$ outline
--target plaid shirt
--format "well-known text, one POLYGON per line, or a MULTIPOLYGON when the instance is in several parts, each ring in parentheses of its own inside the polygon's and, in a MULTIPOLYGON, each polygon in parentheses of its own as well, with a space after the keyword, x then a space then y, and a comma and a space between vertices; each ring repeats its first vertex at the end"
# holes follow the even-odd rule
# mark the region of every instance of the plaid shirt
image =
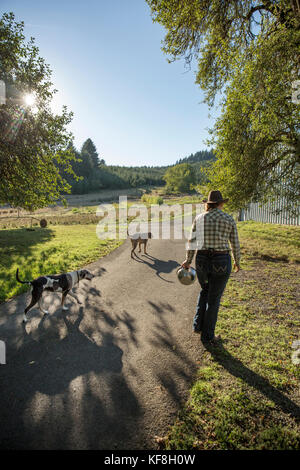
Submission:
POLYGON ((240 246, 236 224, 232 216, 217 208, 214 208, 202 214, 199 214, 195 219, 192 226, 191 235, 187 245, 187 254, 186 258, 189 264, 191 263, 196 250, 207 250, 211 248, 218 251, 230 250, 228 240, 230 243, 234 260, 238 267, 240 263, 240 246))

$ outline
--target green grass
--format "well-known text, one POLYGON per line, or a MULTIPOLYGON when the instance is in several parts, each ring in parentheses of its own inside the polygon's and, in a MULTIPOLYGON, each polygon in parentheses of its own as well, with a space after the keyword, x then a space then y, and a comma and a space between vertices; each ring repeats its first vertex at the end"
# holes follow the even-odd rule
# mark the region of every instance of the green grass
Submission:
POLYGON ((292 261, 300 262, 300 227, 296 226, 288 226, 284 225, 256 223, 252 221, 239 223, 239 231, 241 238, 242 236, 244 253, 252 257, 259 257, 268 260, 268 258, 275 261, 292 261))
POLYGON ((175 196, 171 198, 168 198, 164 199, 164 203, 169 205, 178 204, 202 204, 203 196, 201 196, 197 194, 191 194, 193 195, 189 195, 182 197, 177 197, 175 196))
POLYGON ((95 225, 90 224, 86 225, 56 225, 46 229, 36 228, 33 232, 22 229, 0 230, 0 302, 28 290, 28 286, 17 283, 15 277, 16 269, 19 268, 21 279, 31 280, 46 273, 55 274, 79 268, 107 254, 122 243, 116 240, 101 240, 97 238, 95 225))
POLYGON ((224 449, 228 450, 245 449, 279 449, 300 449, 299 407, 299 367, 293 364, 291 358, 293 341, 299 337, 299 280, 300 268, 298 262, 300 227, 280 226, 250 222, 239 223, 239 229, 242 251, 242 272, 231 276, 222 300, 216 331, 224 339, 219 346, 207 350, 199 345, 202 352, 198 374, 190 393, 190 398, 163 440, 165 449, 224 449))

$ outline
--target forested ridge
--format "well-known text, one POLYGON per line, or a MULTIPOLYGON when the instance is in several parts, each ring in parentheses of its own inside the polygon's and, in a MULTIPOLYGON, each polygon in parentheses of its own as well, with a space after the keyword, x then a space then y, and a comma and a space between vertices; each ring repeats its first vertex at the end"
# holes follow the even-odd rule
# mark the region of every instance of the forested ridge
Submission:
POLYGON ((77 179, 71 174, 66 173, 62 170, 64 177, 72 187, 72 194, 82 194, 103 189, 121 189, 144 186, 161 186, 165 185, 164 175, 169 168, 178 164, 187 163, 193 166, 196 176, 197 182, 203 182, 206 177, 203 170, 210 161, 214 160, 214 156, 213 152, 208 150, 200 151, 178 160, 173 165, 163 166, 126 166, 108 165, 99 155, 95 145, 89 137, 84 143, 79 152, 74 146, 70 146, 70 150, 74 153, 76 160, 72 161, 72 167, 78 178, 77 179))

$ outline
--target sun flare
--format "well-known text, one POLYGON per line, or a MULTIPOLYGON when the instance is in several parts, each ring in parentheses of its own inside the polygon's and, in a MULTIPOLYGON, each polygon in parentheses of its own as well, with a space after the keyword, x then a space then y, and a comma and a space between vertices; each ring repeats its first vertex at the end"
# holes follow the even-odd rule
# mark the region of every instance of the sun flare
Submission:
POLYGON ((32 93, 28 93, 30 94, 26 94, 24 97, 25 104, 28 106, 30 106, 34 105, 34 104, 36 100, 35 95, 32 93))

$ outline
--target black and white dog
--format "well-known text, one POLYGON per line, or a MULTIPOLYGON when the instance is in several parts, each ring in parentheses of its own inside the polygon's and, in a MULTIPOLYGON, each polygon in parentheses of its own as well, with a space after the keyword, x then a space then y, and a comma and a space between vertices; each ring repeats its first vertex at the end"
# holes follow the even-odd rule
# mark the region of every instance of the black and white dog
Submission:
POLYGON ((77 304, 82 304, 71 290, 81 280, 85 279, 90 280, 94 278, 93 274, 87 270, 83 269, 80 270, 58 275, 43 276, 31 281, 21 281, 19 277, 19 269, 17 269, 16 276, 17 282, 24 284, 29 284, 33 287, 31 292, 32 298, 30 303, 24 310, 23 322, 27 322, 27 312, 38 302, 40 311, 46 315, 49 313, 42 308, 42 295, 44 291, 62 292, 62 298, 61 305, 63 310, 67 310, 69 309, 63 305, 68 294, 77 300, 77 304))

